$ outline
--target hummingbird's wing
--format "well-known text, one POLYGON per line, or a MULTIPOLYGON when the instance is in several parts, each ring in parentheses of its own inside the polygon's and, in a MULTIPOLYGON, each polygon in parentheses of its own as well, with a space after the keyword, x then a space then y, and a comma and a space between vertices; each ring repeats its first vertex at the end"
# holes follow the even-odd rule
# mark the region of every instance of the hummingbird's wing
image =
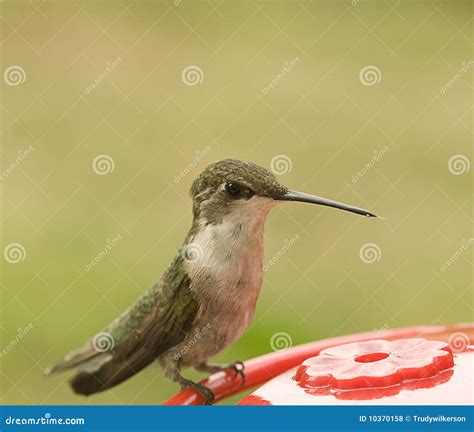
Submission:
POLYGON ((91 339, 85 347, 70 354, 65 360, 45 372, 50 373, 70 368, 76 368, 79 373, 72 379, 71 384, 76 393, 87 395, 105 390, 122 382, 143 369, 164 352, 182 341, 191 327, 197 314, 198 304, 193 295, 190 288, 191 281, 184 268, 182 257, 178 255, 163 276, 159 283, 151 288, 128 310, 106 328, 100 335, 109 335, 109 350, 104 351, 97 340, 91 339))

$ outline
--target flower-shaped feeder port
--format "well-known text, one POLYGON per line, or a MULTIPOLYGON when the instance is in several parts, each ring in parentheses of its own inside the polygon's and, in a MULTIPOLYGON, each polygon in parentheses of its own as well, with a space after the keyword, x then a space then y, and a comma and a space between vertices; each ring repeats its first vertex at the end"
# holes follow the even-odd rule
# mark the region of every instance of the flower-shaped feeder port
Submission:
POLYGON ((301 387, 308 393, 315 395, 323 395, 332 394, 341 399, 372 399, 395 394, 404 389, 426 388, 441 384, 449 379, 453 371, 448 369, 454 367, 453 355, 447 343, 419 338, 393 340, 372 340, 341 345, 322 350, 317 356, 305 360, 298 368, 294 378, 301 387))

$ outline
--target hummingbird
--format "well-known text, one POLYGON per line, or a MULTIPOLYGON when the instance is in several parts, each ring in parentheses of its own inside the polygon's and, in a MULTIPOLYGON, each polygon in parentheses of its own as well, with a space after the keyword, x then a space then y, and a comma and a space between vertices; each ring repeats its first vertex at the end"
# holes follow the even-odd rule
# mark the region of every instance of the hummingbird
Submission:
POLYGON ((369 217, 377 217, 372 212, 332 200, 292 190, 279 183, 274 174, 266 169, 253 163, 229 159, 210 164, 193 182, 191 189, 193 219, 191 228, 173 260, 158 282, 147 290, 131 307, 83 346, 67 355, 64 360, 46 369, 46 375, 73 368, 76 372, 70 383, 74 392, 81 395, 89 395, 109 389, 123 382, 157 360, 166 376, 184 388, 191 387, 197 390, 209 405, 214 401, 214 393, 203 385, 186 378, 181 373, 182 368, 193 367, 198 371, 210 373, 231 369, 245 382, 244 363, 214 364, 208 360, 237 340, 249 326, 253 317, 263 278, 263 242, 264 226, 268 213, 275 205, 287 201, 305 202, 339 209, 369 217), (105 344, 100 342, 100 337, 106 337, 105 344))

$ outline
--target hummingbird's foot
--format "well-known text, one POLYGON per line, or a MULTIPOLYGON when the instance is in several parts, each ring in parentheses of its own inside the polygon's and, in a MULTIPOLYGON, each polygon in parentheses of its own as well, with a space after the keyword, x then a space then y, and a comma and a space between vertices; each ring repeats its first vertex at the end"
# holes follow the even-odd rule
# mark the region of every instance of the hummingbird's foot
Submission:
POLYGON ((235 373, 235 377, 240 376, 242 381, 242 385, 246 384, 245 383, 245 375, 244 371, 245 367, 243 362, 239 361, 234 362, 231 366, 235 373))
POLYGON ((182 390, 189 387, 193 388, 201 394, 205 400, 206 405, 212 405, 215 399, 214 393, 208 388, 201 384, 193 382, 193 381, 187 379, 183 379, 181 383, 182 390))
POLYGON ((245 375, 244 371, 245 367, 243 362, 239 361, 234 362, 236 363, 224 364, 213 364, 203 363, 195 368, 199 371, 214 373, 231 369, 235 372, 235 377, 240 376, 242 381, 242 385, 246 384, 245 383, 245 375))
POLYGON ((199 393, 202 395, 205 401, 206 405, 210 405, 214 402, 215 398, 214 393, 208 388, 201 384, 195 382, 182 376, 180 372, 179 362, 174 359, 170 353, 169 357, 164 357, 160 359, 162 366, 166 376, 167 377, 180 385, 182 389, 190 387, 195 389, 199 393))

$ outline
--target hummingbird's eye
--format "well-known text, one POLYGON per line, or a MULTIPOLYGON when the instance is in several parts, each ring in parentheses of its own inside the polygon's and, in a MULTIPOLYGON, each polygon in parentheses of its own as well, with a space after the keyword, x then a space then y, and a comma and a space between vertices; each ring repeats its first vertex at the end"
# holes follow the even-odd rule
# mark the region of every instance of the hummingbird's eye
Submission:
POLYGON ((242 189, 240 185, 238 183, 230 181, 227 181, 225 185, 225 189, 228 194, 235 197, 240 195, 242 189))

